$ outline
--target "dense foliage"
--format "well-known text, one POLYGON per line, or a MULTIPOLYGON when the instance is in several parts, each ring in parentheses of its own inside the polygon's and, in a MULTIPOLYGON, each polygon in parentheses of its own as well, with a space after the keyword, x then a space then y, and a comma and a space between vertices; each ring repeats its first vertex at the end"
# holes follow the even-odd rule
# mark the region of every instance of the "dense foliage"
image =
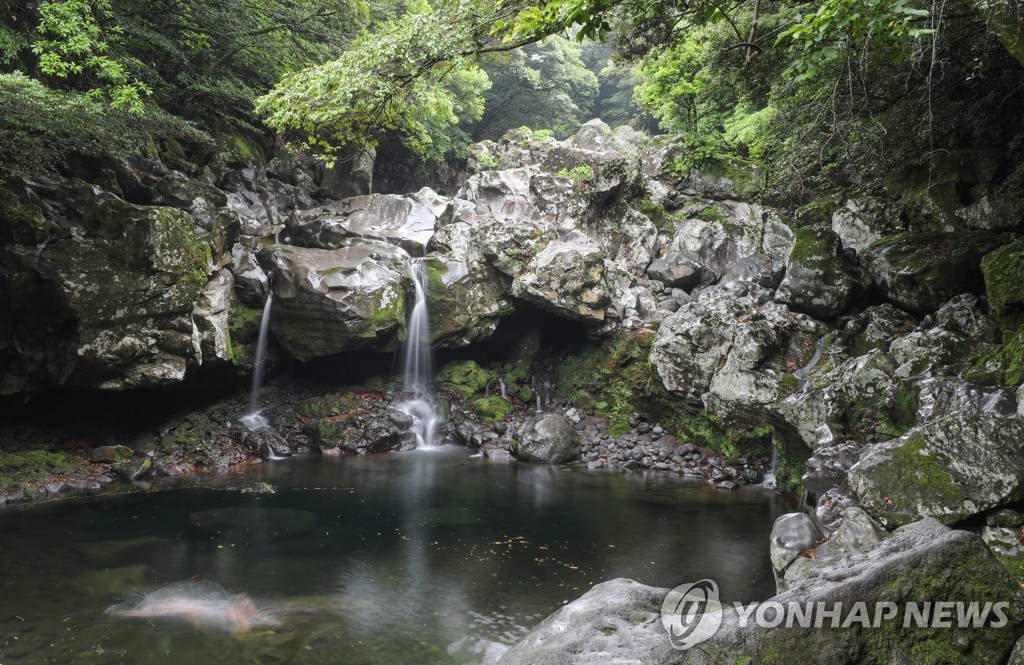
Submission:
POLYGON ((373 6, 362 0, 95 0, 47 0, 37 3, 0 0, 0 72, 22 78, 7 78, 0 88, 0 103, 15 114, 0 124, 0 143, 5 146, 4 154, 22 155, 16 162, 2 162, 7 173, 58 168, 62 156, 85 150, 112 149, 118 154, 138 148, 138 137, 148 132, 179 134, 190 126, 211 133, 246 132, 263 135, 266 130, 253 114, 254 100, 287 73, 324 61, 344 48, 358 29, 399 9, 390 5, 373 6), (30 111, 48 94, 62 101, 49 112, 33 116, 30 111), (67 130, 62 139, 40 151, 42 137, 51 136, 52 128, 64 124, 67 130), (122 119, 126 112, 138 118, 151 117, 133 124, 122 119), (51 92, 25 82, 26 77, 47 86, 51 92), (97 136, 113 137, 122 134, 117 140, 98 140, 97 136), (182 119, 169 123, 168 114, 182 119), (119 122, 131 131, 118 131, 119 122))
MULTIPOLYGON (((128 115, 153 117, 132 128, 181 133, 188 125, 211 134, 273 131, 286 143, 333 161, 338 153, 396 141, 420 157, 437 159, 460 155, 470 140, 498 137, 511 127, 528 126, 564 135, 590 117, 671 132, 679 136, 678 170, 760 164, 768 195, 795 202, 833 186, 867 186, 888 176, 890 188, 931 188, 948 169, 963 167, 964 152, 988 150, 991 162, 1019 164, 1024 103, 1024 9, 1018 0, 829 0, 817 3, 763 0, 502 0, 343 0, 43 0, 37 4, 0 0, 0 73, 7 72, 0 94, 11 119, 0 127, 9 173, 54 166, 63 155, 104 146, 123 152, 138 133, 125 131, 118 140, 99 140, 128 115), (56 94, 70 129, 58 146, 46 147, 40 137, 53 135, 49 119, 33 113, 40 98, 56 94), (899 176, 926 168, 926 179, 899 176)), ((1024 180, 1024 174, 1002 165, 998 178, 1024 180)))

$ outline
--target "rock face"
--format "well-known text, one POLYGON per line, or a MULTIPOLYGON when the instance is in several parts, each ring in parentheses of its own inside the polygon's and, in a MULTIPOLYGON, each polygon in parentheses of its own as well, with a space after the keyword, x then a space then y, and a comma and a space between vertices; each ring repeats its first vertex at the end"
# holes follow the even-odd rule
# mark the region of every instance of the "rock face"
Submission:
POLYGON ((191 218, 179 210, 134 205, 106 194, 97 187, 80 184, 45 187, 45 193, 61 204, 46 216, 61 215, 60 223, 44 223, 42 215, 36 218, 47 242, 35 246, 9 245, 0 246, 0 305, 3 309, 0 337, 4 348, 0 392, 9 394, 37 385, 59 384, 119 389, 180 382, 190 361, 200 352, 191 314, 193 306, 206 284, 212 267, 208 245, 197 238, 191 218))
POLYGON ((928 313, 936 310, 954 296, 964 293, 980 293, 983 287, 983 279, 980 266, 982 257, 1006 242, 1007 238, 988 232, 975 231, 951 233, 903 233, 873 243, 863 254, 863 263, 881 293, 898 306, 913 313, 928 313))
POLYGON ((651 349, 651 363, 667 389, 680 393, 693 403, 703 403, 715 413, 737 415, 745 406, 771 404, 784 396, 787 373, 803 364, 806 347, 811 346, 826 331, 823 325, 804 315, 794 313, 771 299, 772 292, 749 282, 734 282, 702 290, 696 300, 685 304, 663 321, 651 349))
POLYGON ((350 238, 369 238, 398 245, 414 256, 423 256, 428 241, 433 235, 439 214, 444 212, 448 200, 439 197, 430 190, 424 190, 419 196, 434 198, 443 202, 439 209, 432 210, 411 197, 405 196, 372 194, 334 201, 325 206, 295 211, 288 222, 288 229, 292 236, 292 242, 303 246, 330 249, 336 248, 350 238))
MULTIPOLYGON (((715 219, 689 219, 675 223, 675 232, 667 250, 665 261, 668 265, 692 266, 696 273, 696 279, 686 275, 681 285, 686 286, 689 281, 711 284, 726 276, 734 265, 756 256, 764 260, 763 271, 769 275, 768 281, 774 281, 774 276, 782 273, 793 237, 792 231, 782 223, 774 211, 755 205, 733 201, 722 201, 715 207, 715 219)), ((656 270, 661 269, 662 264, 656 264, 656 270)))
MULTIPOLYGON (((744 624, 732 607, 723 612, 721 626, 711 638, 684 652, 672 649, 659 612, 667 591, 623 579, 602 583, 548 617, 505 653, 499 665, 594 665, 613 662, 667 665, 749 662, 806 662, 812 653, 814 662, 847 664, 913 662, 1000 662, 1008 656, 1024 623, 1024 595, 976 534, 950 530, 933 520, 927 519, 899 529, 891 538, 862 552, 854 552, 814 564, 811 576, 761 604, 769 620, 792 603, 821 603, 830 608, 843 604, 833 629, 830 616, 823 616, 824 627, 787 626, 759 627, 753 617, 744 624), (904 622, 907 603, 1005 603, 1001 608, 1005 621, 990 609, 988 623, 998 627, 919 627, 913 620, 904 622), (896 603, 897 613, 878 628, 870 628, 878 601, 896 603), (856 603, 868 601, 867 618, 855 619, 841 628, 856 603)), ((952 626, 957 625, 954 608, 952 626)))
POLYGON ((909 523, 924 515, 931 516, 947 524, 952 524, 972 515, 1021 497, 1024 471, 1024 423, 1016 419, 987 416, 952 415, 922 426, 903 439, 869 446, 849 473, 850 487, 857 493, 862 507, 889 528, 909 523))
POLYGON ((1024 321, 1024 240, 1019 239, 988 254, 982 261, 982 269, 990 308, 994 316, 1004 330, 1016 330, 1024 321))
POLYGON ((817 317, 827 319, 833 317, 845 309, 851 298, 860 287, 862 280, 844 254, 841 240, 835 232, 825 229, 802 228, 795 232, 794 241, 786 262, 786 274, 777 292, 777 300, 795 309, 817 317))
POLYGON ((295 357, 304 361, 354 348, 397 348, 398 332, 406 324, 405 295, 409 257, 402 249, 379 241, 355 240, 335 250, 308 249, 281 245, 267 249, 265 262, 275 273, 275 297, 271 318, 271 328, 277 340, 295 357))
POLYGON ((568 421, 562 416, 555 414, 543 414, 529 420, 522 426, 518 433, 518 443, 514 451, 515 456, 524 461, 539 463, 559 464, 579 459, 580 455, 579 436, 568 421))

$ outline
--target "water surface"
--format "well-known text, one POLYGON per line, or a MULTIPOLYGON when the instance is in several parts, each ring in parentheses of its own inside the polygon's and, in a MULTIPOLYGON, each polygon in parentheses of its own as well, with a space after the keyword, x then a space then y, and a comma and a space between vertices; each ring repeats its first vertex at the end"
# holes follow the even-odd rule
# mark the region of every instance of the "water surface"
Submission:
POLYGON ((773 493, 755 488, 726 493, 659 474, 598 473, 552 467, 494 464, 453 449, 368 457, 295 459, 253 466, 230 476, 185 481, 203 486, 52 502, 0 510, 0 663, 110 663, 452 665, 491 663, 532 625, 599 582, 621 576, 664 587, 711 577, 719 583, 725 600, 758 601, 775 593, 766 545, 773 519, 793 506, 773 493), (271 483, 275 493, 258 493, 259 483, 271 483))

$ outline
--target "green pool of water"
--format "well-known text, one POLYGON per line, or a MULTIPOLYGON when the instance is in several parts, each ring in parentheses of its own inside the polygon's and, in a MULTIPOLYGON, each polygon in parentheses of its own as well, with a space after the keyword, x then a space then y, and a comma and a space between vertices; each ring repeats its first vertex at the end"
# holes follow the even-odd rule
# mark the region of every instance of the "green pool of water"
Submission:
POLYGON ((493 464, 455 448, 444 452, 417 452, 375 457, 295 459, 252 466, 234 475, 183 481, 188 485, 158 492, 137 492, 8 508, 0 512, 0 663, 108 663, 424 665, 489 664, 539 620, 601 581, 622 576, 665 587, 709 577, 719 582, 725 600, 748 601, 766 598, 775 592, 766 546, 773 518, 793 508, 786 500, 758 487, 730 493, 660 475, 598 473, 549 467, 493 464))

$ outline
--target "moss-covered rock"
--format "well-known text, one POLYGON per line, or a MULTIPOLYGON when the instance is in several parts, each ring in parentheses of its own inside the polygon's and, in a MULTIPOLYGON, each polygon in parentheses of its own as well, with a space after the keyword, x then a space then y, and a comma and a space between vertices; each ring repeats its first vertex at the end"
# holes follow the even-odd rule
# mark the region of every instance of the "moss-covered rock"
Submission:
POLYGON ((183 379, 187 365, 196 358, 192 312, 212 269, 208 245, 196 237, 195 225, 187 213, 172 208, 137 206, 83 184, 69 183, 48 195, 66 202, 67 226, 57 239, 41 247, 4 246, 0 251, 0 293, 17 293, 17 297, 4 299, 0 319, 20 321, 18 327, 3 332, 7 337, 0 344, 18 353, 9 355, 0 369, 0 392, 12 392, 36 385, 63 384, 114 389, 172 383, 183 379))
POLYGON ((499 396, 485 396, 474 401, 472 405, 475 412, 482 422, 489 424, 504 421, 515 409, 514 405, 506 399, 499 396))
POLYGON ((981 264, 990 311, 1002 328, 1008 331, 1015 330, 1024 324, 1024 239, 1019 239, 990 253, 984 257, 981 264))
POLYGON ((997 385, 1018 386, 1024 383, 1024 325, 1015 332, 1009 335, 1004 343, 981 351, 973 365, 964 375, 967 380, 986 386, 997 385))
POLYGON ((861 281, 855 269, 845 257, 839 236, 830 229, 806 227, 794 231, 793 244, 786 262, 786 274, 777 292, 777 299, 799 311, 803 311, 819 318, 830 318, 842 312, 860 287, 861 281))
POLYGON ((691 665, 823 663, 846 665, 906 663, 1004 663, 1024 622, 1024 594, 990 553, 976 533, 946 529, 932 519, 908 526, 863 554, 855 552, 829 560, 802 560, 815 569, 812 577, 761 603, 757 615, 769 621, 755 621, 751 614, 745 622, 727 602, 718 629, 695 649, 679 649, 667 638, 661 615, 668 590, 648 587, 631 580, 617 579, 599 584, 540 623, 504 654, 502 665, 577 665, 635 659, 637 653, 646 654, 646 662, 691 665), (955 609, 961 602, 962 608, 987 606, 986 619, 959 627, 955 609), (938 601, 950 602, 949 624, 938 616, 938 601), (930 617, 921 625, 910 614, 910 604, 930 617), (876 618, 889 607, 896 609, 887 619, 876 618), (818 609, 806 615, 795 613, 803 608, 818 609), (992 610, 998 602, 1003 615, 992 610), (801 615, 813 620, 804 624, 801 615))
POLYGON ((862 507, 883 524, 891 528, 915 521, 925 516, 934 517, 946 524, 953 524, 974 515, 1019 498, 1024 494, 1024 423, 1010 418, 952 415, 919 427, 902 440, 868 446, 849 473, 849 484, 859 498, 862 507))
POLYGON ((431 258, 426 261, 431 338, 437 348, 456 348, 485 339, 493 333, 501 317, 511 313, 513 306, 506 296, 504 286, 494 270, 483 264, 469 265, 459 261, 431 258))
POLYGON ((15 486, 21 483, 43 480, 57 473, 67 473, 82 464, 80 460, 63 451, 55 450, 45 446, 37 446, 10 450, 0 448, 0 491, 15 486))
POLYGON ((269 249, 265 260, 276 273, 271 328, 278 343, 294 357, 302 361, 355 349, 393 350, 398 347, 406 322, 406 295, 409 284, 409 256, 400 249, 382 242, 369 240, 354 240, 341 248, 333 250, 310 249, 279 245, 269 249))
POLYGON ((1007 236, 981 231, 903 233, 885 238, 871 245, 862 255, 862 262, 881 294, 901 308, 917 314, 933 312, 955 296, 964 293, 981 293, 985 284, 981 269, 982 258, 1007 241, 1007 236))
POLYGON ((447 363, 437 374, 435 378, 436 382, 447 386, 454 390, 465 398, 468 398, 475 394, 482 394, 488 384, 494 381, 497 377, 497 373, 483 368, 473 360, 465 360, 447 363))

